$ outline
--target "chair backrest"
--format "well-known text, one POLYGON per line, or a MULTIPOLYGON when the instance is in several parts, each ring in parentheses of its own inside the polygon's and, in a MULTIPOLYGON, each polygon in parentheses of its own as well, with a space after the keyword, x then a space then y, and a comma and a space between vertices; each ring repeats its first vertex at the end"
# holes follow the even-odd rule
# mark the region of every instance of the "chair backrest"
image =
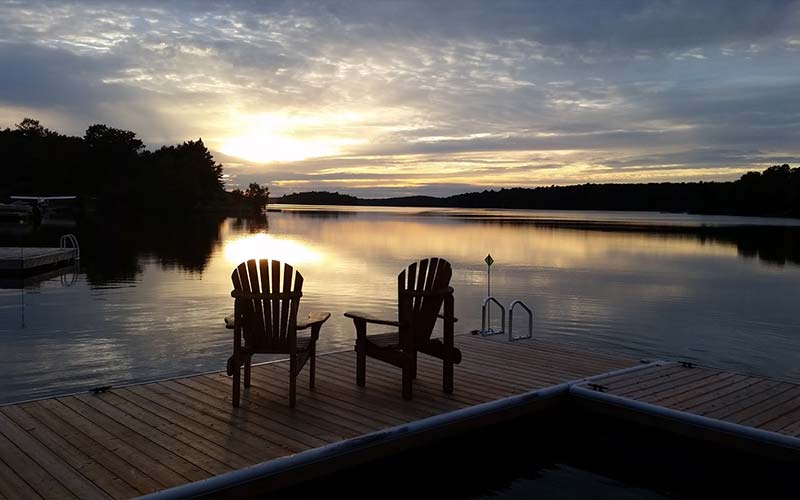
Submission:
POLYGON ((444 259, 434 257, 412 264, 398 275, 398 319, 401 324, 401 337, 406 329, 404 325, 410 325, 415 344, 423 342, 429 339, 432 333, 440 310, 446 295, 454 293, 449 285, 452 274, 452 269, 450 263, 444 259))
POLYGON ((254 349, 276 352, 294 352, 296 336, 296 321, 299 303, 302 294, 303 276, 288 264, 281 265, 281 262, 274 260, 248 260, 237 267, 232 274, 233 290, 230 295, 235 298, 235 309, 236 319, 242 326, 245 345, 254 349))

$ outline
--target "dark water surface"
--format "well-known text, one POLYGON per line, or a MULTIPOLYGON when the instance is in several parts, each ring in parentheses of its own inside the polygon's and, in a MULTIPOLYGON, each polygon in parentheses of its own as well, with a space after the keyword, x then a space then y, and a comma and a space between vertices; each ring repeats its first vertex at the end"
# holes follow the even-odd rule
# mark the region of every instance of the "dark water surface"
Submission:
POLYGON ((459 332, 480 327, 480 304, 486 293, 485 254, 493 254, 492 292, 503 304, 522 298, 535 310, 534 336, 655 358, 683 359, 742 372, 800 380, 800 221, 639 213, 417 209, 284 207, 256 220, 182 216, 83 223, 75 227, 46 225, 35 231, 20 227, 0 228, 0 246, 32 245, 56 246, 61 233, 78 233, 82 254, 80 268, 42 278, 0 280, 0 403, 109 385, 222 369, 231 349, 231 335, 221 323, 232 307, 230 273, 236 264, 251 257, 277 258, 294 264, 305 278, 301 311, 326 310, 334 313, 322 333, 322 351, 350 348, 354 334, 352 323, 341 314, 350 308, 389 316, 394 315, 396 274, 411 261, 430 255, 444 256, 453 264, 459 332))

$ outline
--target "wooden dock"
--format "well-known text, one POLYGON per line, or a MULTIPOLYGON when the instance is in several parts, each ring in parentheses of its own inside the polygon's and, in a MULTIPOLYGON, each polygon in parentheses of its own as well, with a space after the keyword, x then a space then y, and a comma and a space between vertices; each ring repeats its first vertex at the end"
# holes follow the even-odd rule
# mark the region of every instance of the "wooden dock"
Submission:
POLYGON ((62 265, 66 264, 74 260, 76 249, 72 248, 28 247, 0 247, 0 272, 15 272, 22 273, 33 272, 38 269, 62 265))
POLYGON ((800 438, 800 384, 706 368, 688 366, 677 363, 666 363, 632 373, 596 378, 592 381, 594 388, 611 395, 664 408, 785 435, 791 437, 800 438))
MULTIPOLYGON (((287 362, 274 362, 253 367, 253 386, 243 392, 241 408, 231 407, 231 380, 221 372, 118 388, 103 393, 74 395, 0 406, 0 498, 128 498, 185 484, 395 426, 543 388, 640 365, 639 360, 534 339, 509 343, 468 335, 456 336, 456 345, 463 351, 463 362, 455 368, 455 392, 449 396, 441 391, 441 364, 421 354, 412 402, 401 399, 400 371, 384 363, 368 360, 366 388, 355 385, 356 354, 349 351, 318 356, 316 390, 307 390, 308 369, 298 379, 297 408, 289 409, 287 388, 276 387, 275 380, 286 380, 287 362)), ((795 436, 800 433, 800 386, 705 369, 647 365, 634 372, 591 380, 615 393, 774 430, 795 436), (741 398, 733 396, 741 388, 741 398)))

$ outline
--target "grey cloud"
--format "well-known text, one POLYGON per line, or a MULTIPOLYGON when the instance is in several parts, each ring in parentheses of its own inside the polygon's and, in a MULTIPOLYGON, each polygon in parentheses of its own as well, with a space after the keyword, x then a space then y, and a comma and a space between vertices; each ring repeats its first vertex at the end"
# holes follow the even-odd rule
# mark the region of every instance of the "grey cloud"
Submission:
POLYGON ((374 110, 369 120, 332 131, 357 137, 370 130, 369 144, 344 148, 341 155, 286 164, 238 166, 244 161, 217 155, 236 179, 329 181, 333 179, 406 178, 410 168, 450 158, 470 164, 473 172, 541 171, 560 162, 548 157, 553 150, 575 150, 565 162, 581 160, 613 171, 636 168, 708 168, 724 164, 739 165, 799 154, 800 100, 795 97, 800 78, 795 52, 786 50, 786 38, 800 36, 800 9, 797 1, 618 1, 308 2, 139 2, 132 4, 105 2, 35 2, 0 4, 0 105, 59 110, 85 127, 90 120, 121 121, 151 142, 185 140, 187 131, 213 141, 204 130, 204 117, 226 110, 257 113, 374 110), (358 174, 366 169, 392 166, 383 174, 358 174), (516 165, 497 159, 504 154, 514 154, 516 165))
POLYGON ((88 107, 94 107, 97 102, 119 98, 124 94, 119 87, 106 85, 99 81, 103 76, 120 68, 119 63, 111 60, 77 56, 66 51, 41 48, 30 45, 0 43, 0 65, 3 69, 3 76, 0 80, 0 100, 7 103, 37 107, 54 106, 66 108, 72 111, 82 112, 88 107))

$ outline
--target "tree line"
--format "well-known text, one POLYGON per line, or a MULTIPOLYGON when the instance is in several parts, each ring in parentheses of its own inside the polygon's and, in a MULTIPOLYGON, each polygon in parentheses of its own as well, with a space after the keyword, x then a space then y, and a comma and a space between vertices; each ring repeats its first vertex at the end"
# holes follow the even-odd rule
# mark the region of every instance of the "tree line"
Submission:
POLYGON ((106 210, 119 211, 156 212, 178 209, 229 211, 234 210, 260 210, 268 201, 268 187, 253 183, 245 190, 226 191, 223 180, 223 166, 217 163, 201 139, 148 151, 134 132, 97 124, 89 126, 83 137, 68 136, 45 128, 37 120, 26 118, 14 127, 0 130, 0 157, 2 161, 0 196, 19 195, 45 196, 76 195, 106 210))
POLYGON ((673 182, 630 184, 592 184, 487 190, 444 197, 415 196, 379 199, 364 199, 338 193, 322 192, 294 193, 272 200, 279 203, 331 205, 414 206, 476 208, 548 209, 679 212, 686 213, 794 217, 800 217, 800 168, 784 164, 770 167, 761 172, 749 171, 734 182, 673 182))

